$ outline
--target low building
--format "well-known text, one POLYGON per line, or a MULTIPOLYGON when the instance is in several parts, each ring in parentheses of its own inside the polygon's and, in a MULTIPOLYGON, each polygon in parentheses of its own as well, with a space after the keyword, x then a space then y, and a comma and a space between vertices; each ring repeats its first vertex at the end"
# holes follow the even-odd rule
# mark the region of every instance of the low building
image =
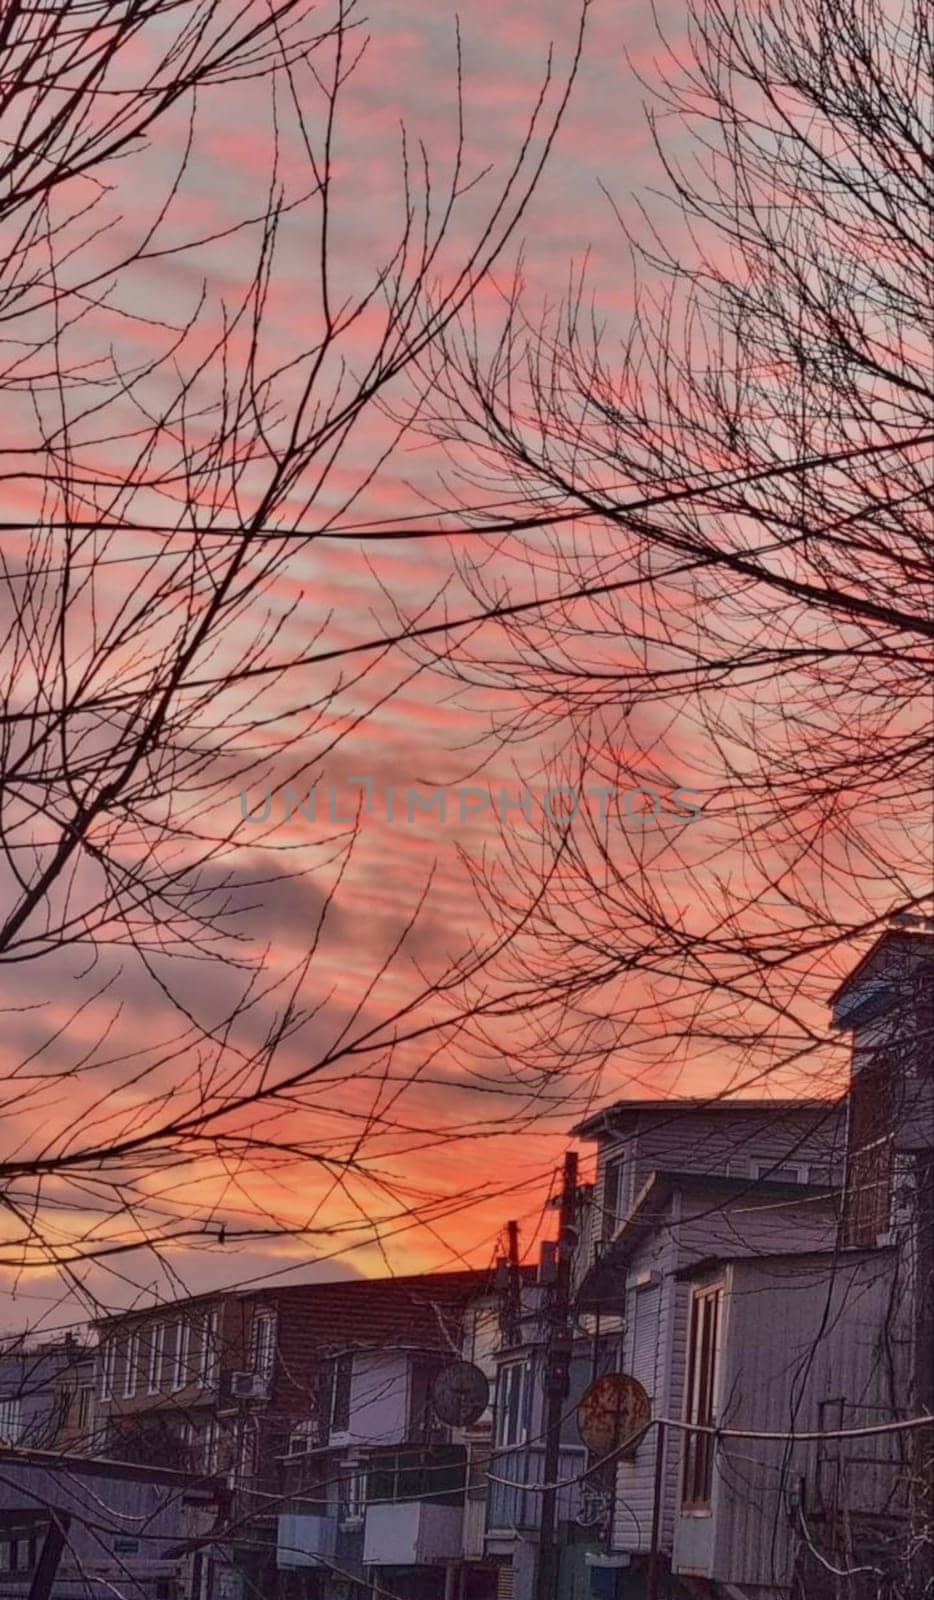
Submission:
POLYGON ((335 1600, 350 1593, 388 1592, 402 1600, 496 1600, 498 1581, 497 1564, 486 1555, 483 1534, 492 1407, 489 1403, 462 1425, 440 1416, 431 1396, 438 1376, 466 1362, 491 1375, 501 1296, 487 1273, 430 1275, 355 1285, 354 1304, 339 1326, 333 1323, 320 1353, 318 1397, 292 1432, 282 1474, 283 1505, 278 1520, 277 1551, 283 1600, 335 1600))
POLYGON ((835 1440, 832 1434, 902 1421, 910 1343, 896 1289, 897 1260, 893 1249, 762 1254, 706 1261, 688 1269, 680 1286, 690 1305, 683 1416, 725 1429, 724 1436, 665 1430, 676 1481, 672 1568, 684 1580, 705 1580, 716 1595, 752 1600, 784 1600, 793 1593, 811 1600, 878 1600, 912 1592, 903 1587, 910 1527, 907 1461, 912 1439, 894 1432, 835 1440), (896 1588, 887 1586, 884 1574, 900 1574, 896 1588), (819 1436, 788 1441, 788 1434, 819 1436))
POLYGON ((80 1389, 93 1391, 92 1358, 88 1348, 71 1336, 59 1341, 36 1342, 21 1336, 0 1340, 0 1446, 46 1449, 58 1448, 70 1425, 78 1427, 78 1412, 82 1411, 85 1436, 91 1443, 93 1434, 93 1419, 89 1404, 76 1405, 72 1416, 71 1393, 80 1389))
POLYGON ((144 1467, 53 1452, 0 1448, 0 1597, 4 1600, 25 1600, 34 1593, 40 1572, 51 1600, 183 1600, 216 1600, 209 1569, 210 1531, 226 1515, 225 1490, 221 1483, 154 1467, 144 1467))
MULTIPOLYGON (((704 1338, 708 1353, 720 1332, 715 1324, 698 1329, 689 1275, 700 1263, 727 1257, 754 1259, 782 1248, 791 1238, 802 1252, 832 1248, 838 1229, 838 1200, 833 1191, 815 1185, 659 1171, 648 1178, 613 1240, 579 1287, 579 1305, 598 1317, 614 1310, 623 1319, 617 1347, 617 1370, 635 1379, 647 1393, 654 1418, 689 1419, 705 1425, 715 1417, 709 1387, 692 1388, 693 1339, 704 1338)), ((619 1559, 619 1576, 613 1587, 620 1597, 639 1596, 654 1544, 666 1574, 671 1574, 676 1519, 683 1501, 684 1442, 681 1434, 652 1427, 633 1452, 616 1464, 607 1552, 619 1559), (664 1438, 664 1460, 658 1464, 660 1439, 664 1438)), ((672 1583, 673 1595, 688 1592, 672 1583)))

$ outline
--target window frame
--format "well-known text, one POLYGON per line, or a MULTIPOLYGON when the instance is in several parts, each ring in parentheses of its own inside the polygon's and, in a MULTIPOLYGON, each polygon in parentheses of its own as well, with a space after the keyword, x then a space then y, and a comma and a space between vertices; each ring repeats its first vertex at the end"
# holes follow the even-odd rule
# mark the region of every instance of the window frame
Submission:
POLYGON ((604 1160, 602 1177, 601 1200, 602 1220, 601 1237, 607 1241, 612 1240, 625 1214, 622 1205, 624 1181, 631 1158, 631 1153, 626 1147, 613 1145, 609 1148, 604 1160), (607 1202, 609 1177, 612 1171, 614 1176, 613 1199, 612 1209, 607 1202))
POLYGON ((148 1371, 148 1391, 150 1395, 159 1393, 162 1386, 164 1364, 167 1322, 160 1320, 151 1324, 151 1336, 149 1348, 148 1371))
POLYGON ((130 1399, 135 1397, 138 1384, 138 1361, 140 1334, 138 1329, 132 1329, 128 1334, 124 1349, 123 1399, 130 1399))
POLYGON ((275 1309, 263 1307, 256 1310, 252 1319, 250 1343, 250 1368, 253 1373, 267 1383, 271 1382, 275 1369, 277 1350, 277 1315, 275 1309))
POLYGON ((102 1344, 101 1353, 100 1397, 102 1401, 111 1401, 114 1397, 114 1381, 116 1374, 117 1345, 115 1336, 111 1335, 102 1344))
MULTIPOLYGON (((724 1280, 694 1287, 691 1298, 688 1333, 684 1418, 686 1423, 702 1427, 715 1427, 718 1413, 725 1292, 724 1280)), ((681 1511, 685 1514, 710 1514, 712 1510, 715 1456, 715 1439, 711 1433, 694 1433, 689 1426, 684 1435, 684 1451, 681 1473, 681 1511)))
POLYGON ((497 1374, 495 1402, 495 1429, 494 1434, 495 1448, 499 1450, 512 1449, 527 1442, 529 1425, 527 1413, 530 1389, 530 1369, 528 1359, 505 1362, 500 1365, 497 1374), (506 1399, 507 1386, 516 1399, 514 1413, 511 1402, 506 1399))
POLYGON ((213 1389, 217 1383, 219 1350, 218 1345, 218 1336, 220 1324, 220 1315, 218 1306, 213 1306, 206 1311, 202 1321, 199 1378, 202 1389, 213 1389))
POLYGON ((185 1318, 180 1318, 175 1323, 175 1337, 172 1355, 172 1391, 177 1392, 187 1387, 191 1380, 190 1358, 191 1340, 191 1322, 185 1318))
POLYGON ((352 1414, 352 1399, 354 1356, 354 1351, 346 1351, 332 1358, 330 1390, 328 1401, 328 1436, 343 1435, 349 1433, 352 1414))
POLYGON ((15 1446, 20 1443, 25 1431, 25 1425, 22 1413, 22 1396, 15 1394, 0 1395, 0 1434, 8 1438, 11 1445, 15 1446), (3 1413, 6 1408, 7 1427, 3 1426, 3 1413))
POLYGON ((749 1163, 750 1176, 755 1181, 784 1182, 792 1182, 796 1184, 808 1184, 810 1175, 810 1170, 807 1164, 791 1160, 787 1161, 780 1158, 772 1159, 760 1157, 751 1157, 749 1163), (791 1180, 785 1175, 792 1171, 795 1175, 791 1180))

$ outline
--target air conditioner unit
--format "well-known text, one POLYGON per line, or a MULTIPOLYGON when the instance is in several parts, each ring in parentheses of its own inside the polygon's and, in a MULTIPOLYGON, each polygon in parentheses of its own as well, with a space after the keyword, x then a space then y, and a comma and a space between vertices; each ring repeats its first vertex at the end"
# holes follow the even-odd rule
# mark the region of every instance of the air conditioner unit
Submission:
POLYGON ((268 1391, 268 1384, 266 1379, 258 1374, 250 1372, 233 1372, 230 1376, 230 1387, 232 1396, 239 1399, 265 1399, 268 1391))

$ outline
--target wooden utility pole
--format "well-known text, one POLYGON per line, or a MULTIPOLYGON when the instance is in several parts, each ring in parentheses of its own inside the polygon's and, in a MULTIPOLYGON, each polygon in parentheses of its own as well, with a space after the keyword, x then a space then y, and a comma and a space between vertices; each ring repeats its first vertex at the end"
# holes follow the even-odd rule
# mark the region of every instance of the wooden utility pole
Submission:
POLYGON ((58 1571, 61 1556, 67 1539, 70 1522, 70 1513, 53 1510, 40 1555, 31 1582, 28 1600, 50 1600, 58 1571))
POLYGON ((515 1346, 521 1342, 521 1289, 519 1251, 519 1229, 517 1220, 510 1220, 507 1224, 507 1276, 501 1324, 506 1346, 515 1346))
POLYGON ((558 1575, 555 1533, 557 1501, 556 1483, 559 1471, 561 1428, 564 1406, 568 1391, 572 1336, 570 1313, 571 1268, 577 1242, 578 1186, 578 1158, 576 1152, 567 1152, 564 1163, 555 1282, 551 1301, 545 1371, 545 1442, 540 1516, 536 1591, 536 1600, 555 1600, 558 1575))

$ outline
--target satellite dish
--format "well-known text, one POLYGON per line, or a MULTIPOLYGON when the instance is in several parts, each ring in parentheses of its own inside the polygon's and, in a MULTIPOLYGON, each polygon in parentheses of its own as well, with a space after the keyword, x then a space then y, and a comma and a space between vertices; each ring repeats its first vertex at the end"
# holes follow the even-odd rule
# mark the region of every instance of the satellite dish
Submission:
POLYGON ((431 1388, 431 1402, 436 1415, 441 1422, 449 1426, 464 1427, 478 1420, 489 1404, 490 1386, 487 1377, 479 1367, 467 1361, 453 1361, 437 1372, 431 1388))
POLYGON ((590 1451, 601 1459, 616 1453, 625 1455, 634 1452, 638 1437, 651 1420, 651 1408, 648 1396, 642 1385, 630 1375, 607 1374, 596 1379, 589 1387, 579 1403, 577 1418, 579 1435, 590 1451), (622 1448, 630 1438, 633 1442, 629 1452, 622 1448))

